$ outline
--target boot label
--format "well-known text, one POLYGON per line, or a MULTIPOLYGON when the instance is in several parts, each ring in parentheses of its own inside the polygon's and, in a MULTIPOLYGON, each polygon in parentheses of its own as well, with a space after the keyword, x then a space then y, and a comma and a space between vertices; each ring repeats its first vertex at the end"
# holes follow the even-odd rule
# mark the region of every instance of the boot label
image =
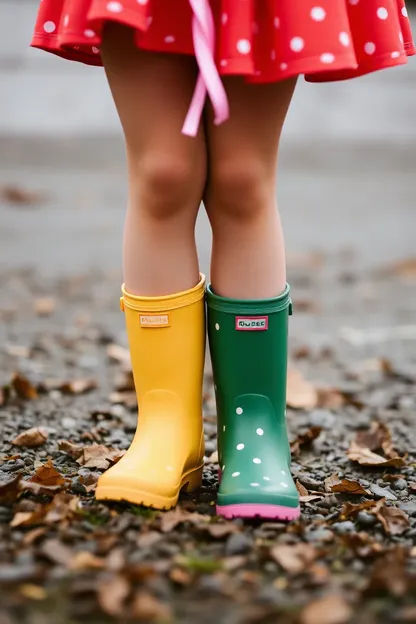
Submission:
POLYGON ((264 316, 262 317, 236 317, 236 330, 241 331, 263 331, 268 330, 268 316, 264 316))
POLYGON ((160 314, 156 315, 156 314, 151 315, 150 313, 146 315, 140 315, 140 326, 148 328, 156 328, 167 327, 170 325, 169 320, 169 314, 160 314))

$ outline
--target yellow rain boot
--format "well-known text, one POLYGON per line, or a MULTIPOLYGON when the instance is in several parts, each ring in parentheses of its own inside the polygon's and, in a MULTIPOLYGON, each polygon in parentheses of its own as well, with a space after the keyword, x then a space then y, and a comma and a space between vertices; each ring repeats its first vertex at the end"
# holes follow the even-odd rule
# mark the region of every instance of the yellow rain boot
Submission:
POLYGON ((205 345, 205 318, 204 295, 205 279, 202 275, 198 285, 192 289, 178 294, 160 297, 143 297, 131 295, 122 287, 121 306, 125 313, 139 413, 138 425, 132 444, 121 460, 99 478, 95 497, 100 500, 126 501, 160 509, 167 509, 176 505, 181 488, 191 491, 201 486, 204 452, 204 442, 202 418, 202 391, 205 345))

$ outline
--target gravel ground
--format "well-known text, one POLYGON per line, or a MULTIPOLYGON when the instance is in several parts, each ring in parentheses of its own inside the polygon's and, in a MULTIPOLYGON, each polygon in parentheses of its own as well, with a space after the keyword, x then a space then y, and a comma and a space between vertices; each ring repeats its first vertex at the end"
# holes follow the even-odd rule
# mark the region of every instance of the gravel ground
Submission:
POLYGON ((0 469, 0 624, 51 622, 57 624, 112 621, 257 623, 282 622, 309 624, 415 622, 416 558, 416 428, 415 290, 416 264, 414 259, 366 271, 355 270, 354 256, 344 253, 329 257, 316 253, 291 258, 289 268, 296 312, 291 325, 291 359, 288 386, 288 416, 293 452, 293 470, 302 499, 302 520, 289 526, 272 522, 226 522, 214 517, 217 476, 213 383, 207 366, 204 409, 206 441, 206 464, 202 490, 196 497, 183 496, 176 511, 161 513, 131 506, 98 504, 94 500, 94 487, 100 472, 116 460, 128 446, 135 428, 136 410, 121 315, 117 311, 118 279, 108 274, 90 274, 46 280, 29 271, 8 271, 0 276, 1 354, 0 469))

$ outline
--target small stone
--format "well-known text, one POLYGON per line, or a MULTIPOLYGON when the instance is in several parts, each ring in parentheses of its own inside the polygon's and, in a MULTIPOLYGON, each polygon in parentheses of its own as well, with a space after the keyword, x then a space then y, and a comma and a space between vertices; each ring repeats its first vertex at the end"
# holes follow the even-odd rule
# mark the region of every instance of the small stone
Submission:
POLYGON ((202 592, 206 594, 218 594, 223 592, 223 586, 224 582, 222 577, 218 577, 214 575, 209 575, 205 574, 200 578, 199 583, 199 587, 202 592))
POLYGON ((2 466, 2 471, 5 472, 12 472, 21 469, 25 467, 25 462, 20 459, 17 460, 8 462, 8 463, 2 466))
POLYGON ((76 420, 71 417, 63 417, 61 423, 63 428, 66 429, 71 430, 75 429, 75 428, 77 424, 76 420))
POLYGON ((314 489, 314 490, 323 488, 322 487, 322 483, 316 480, 308 475, 304 475, 300 474, 299 476, 298 474, 298 479, 302 485, 309 489, 314 489))
POLYGON ((332 531, 328 529, 320 528, 322 529, 314 529, 306 533, 305 537, 308 542, 328 542, 332 541, 334 536, 332 531))
POLYGON ((333 523, 332 528, 334 529, 336 533, 342 535, 356 531, 355 530, 355 526, 354 522, 350 521, 345 521, 341 522, 333 523))
POLYGON ((357 515, 357 520, 359 524, 365 527, 369 527, 374 525, 377 521, 377 519, 374 514, 370 514, 364 511, 360 511, 357 515))
POLYGON ((80 477, 74 477, 71 481, 71 489, 74 493, 82 495, 86 495, 87 491, 83 483, 81 482, 80 477))
POLYGON ((366 488, 370 487, 371 483, 371 482, 365 479, 360 479, 359 481, 362 486, 366 488))
POLYGON ((251 537, 243 533, 236 533, 229 536, 226 543, 225 550, 227 556, 231 556, 235 555, 244 554, 250 551, 253 545, 253 541, 251 537))
POLYGON ((407 488, 407 481, 401 478, 394 482, 394 489, 399 491, 403 490, 407 488))
POLYGON ((335 422, 335 418, 333 414, 329 411, 325 410, 313 410, 309 417, 309 421, 311 426, 316 426, 321 427, 324 429, 331 429, 335 422))
POLYGON ((406 503, 400 503, 398 504, 399 508, 406 512, 407 513, 411 516, 416 516, 416 499, 415 501, 411 501, 406 503))
POLYGON ((205 452, 206 456, 209 456, 217 450, 217 446, 216 441, 208 440, 205 444, 205 452))
POLYGON ((380 498, 385 498, 388 500, 397 500, 397 498, 389 489, 385 488, 383 488, 375 484, 371 484, 370 487, 371 492, 377 497, 380 498))
POLYGON ((27 466, 32 466, 33 462, 32 458, 28 457, 25 457, 24 460, 24 464, 27 466))

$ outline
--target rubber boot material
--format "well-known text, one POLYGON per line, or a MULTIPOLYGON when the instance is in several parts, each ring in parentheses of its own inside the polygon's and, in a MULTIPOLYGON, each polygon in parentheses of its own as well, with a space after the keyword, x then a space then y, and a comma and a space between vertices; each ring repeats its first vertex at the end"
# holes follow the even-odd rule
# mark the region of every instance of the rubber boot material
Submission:
POLYGON ((132 444, 120 461, 100 477, 96 491, 96 499, 122 500, 160 509, 169 509, 177 503, 180 490, 186 487, 188 492, 201 486, 204 452, 204 442, 202 418, 202 391, 205 345, 205 320, 204 291, 205 279, 202 275, 197 287, 180 294, 155 298, 134 296, 122 288, 121 306, 124 311, 130 348, 133 373, 139 408, 138 426, 132 444))
POLYGON ((208 314, 208 330, 216 394, 218 421, 218 448, 221 478, 218 496, 217 514, 227 517, 259 517, 289 520, 299 517, 299 496, 290 472, 290 451, 286 422, 286 393, 288 316, 292 312, 288 286, 281 296, 271 300, 253 301, 232 300, 218 297, 209 286, 207 290, 208 314))

